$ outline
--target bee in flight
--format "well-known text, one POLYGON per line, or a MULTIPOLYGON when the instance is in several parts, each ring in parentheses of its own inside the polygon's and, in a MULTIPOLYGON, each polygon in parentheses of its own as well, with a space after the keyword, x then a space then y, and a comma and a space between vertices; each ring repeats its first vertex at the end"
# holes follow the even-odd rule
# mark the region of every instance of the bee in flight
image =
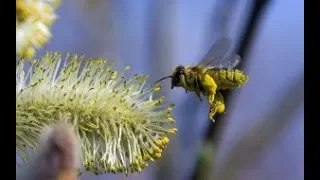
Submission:
POLYGON ((236 54, 232 54, 226 57, 225 57, 228 52, 230 48, 232 43, 229 38, 221 38, 213 44, 207 53, 203 58, 198 65, 189 67, 180 65, 176 67, 171 76, 164 77, 157 81, 158 82, 171 77, 171 90, 175 87, 183 87, 188 94, 188 91, 195 92, 202 103, 201 93, 206 96, 209 104, 209 118, 213 121, 215 120, 213 118, 216 113, 223 113, 225 109, 224 99, 220 91, 221 90, 229 89, 238 88, 247 83, 248 77, 246 73, 238 69, 234 69, 235 67, 241 60, 240 56, 236 54))

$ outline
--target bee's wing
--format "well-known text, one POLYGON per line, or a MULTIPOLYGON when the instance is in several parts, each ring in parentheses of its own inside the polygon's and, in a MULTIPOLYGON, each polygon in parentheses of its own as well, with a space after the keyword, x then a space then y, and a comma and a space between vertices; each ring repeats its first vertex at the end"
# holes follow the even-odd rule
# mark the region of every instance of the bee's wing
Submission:
POLYGON ((212 66, 216 68, 233 68, 238 64, 241 59, 239 55, 232 54, 225 58, 225 56, 228 52, 230 49, 232 42, 229 38, 225 37, 216 41, 211 47, 208 51, 207 53, 202 59, 198 65, 199 66, 212 66))
POLYGON ((214 62, 208 64, 212 66, 215 68, 230 68, 228 69, 236 67, 241 60, 241 57, 239 55, 235 54, 232 54, 230 55, 226 58, 224 58, 218 59, 214 62))

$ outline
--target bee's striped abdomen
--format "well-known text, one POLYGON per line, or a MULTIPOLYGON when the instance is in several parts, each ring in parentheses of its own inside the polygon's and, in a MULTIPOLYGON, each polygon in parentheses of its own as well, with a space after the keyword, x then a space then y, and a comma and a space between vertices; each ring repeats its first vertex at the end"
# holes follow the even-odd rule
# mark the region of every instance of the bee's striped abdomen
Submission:
POLYGON ((248 81, 248 76, 242 71, 238 69, 227 69, 223 68, 219 69, 217 68, 213 68, 215 69, 209 69, 208 72, 211 77, 212 77, 217 84, 219 89, 228 89, 242 86, 243 85, 248 81))

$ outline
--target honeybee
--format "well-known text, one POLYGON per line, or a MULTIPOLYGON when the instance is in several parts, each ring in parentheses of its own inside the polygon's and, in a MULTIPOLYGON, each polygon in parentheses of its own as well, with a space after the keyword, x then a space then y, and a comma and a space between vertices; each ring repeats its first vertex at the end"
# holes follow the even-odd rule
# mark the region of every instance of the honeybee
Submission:
POLYGON ((228 52, 230 48, 232 43, 229 38, 223 37, 215 42, 211 47, 206 54, 202 59, 198 65, 194 66, 184 66, 180 65, 175 68, 172 75, 164 77, 157 81, 158 82, 171 77, 171 89, 174 89, 174 87, 183 87, 188 94, 188 91, 194 92, 202 103, 201 93, 206 96, 209 104, 209 118, 214 122, 213 116, 217 113, 222 113, 225 111, 225 107, 224 98, 220 91, 221 90, 229 89, 238 88, 242 86, 247 83, 248 79, 248 75, 243 71, 238 69, 234 69, 241 59, 239 55, 233 53, 225 57, 228 52))

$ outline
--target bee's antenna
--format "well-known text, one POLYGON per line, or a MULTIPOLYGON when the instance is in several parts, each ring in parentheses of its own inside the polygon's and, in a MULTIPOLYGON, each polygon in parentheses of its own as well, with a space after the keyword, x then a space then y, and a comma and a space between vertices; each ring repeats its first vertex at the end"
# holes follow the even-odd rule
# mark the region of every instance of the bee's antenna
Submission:
POLYGON ((160 79, 153 83, 155 84, 159 82, 168 78, 171 78, 173 76, 168 76, 164 77, 160 79))

